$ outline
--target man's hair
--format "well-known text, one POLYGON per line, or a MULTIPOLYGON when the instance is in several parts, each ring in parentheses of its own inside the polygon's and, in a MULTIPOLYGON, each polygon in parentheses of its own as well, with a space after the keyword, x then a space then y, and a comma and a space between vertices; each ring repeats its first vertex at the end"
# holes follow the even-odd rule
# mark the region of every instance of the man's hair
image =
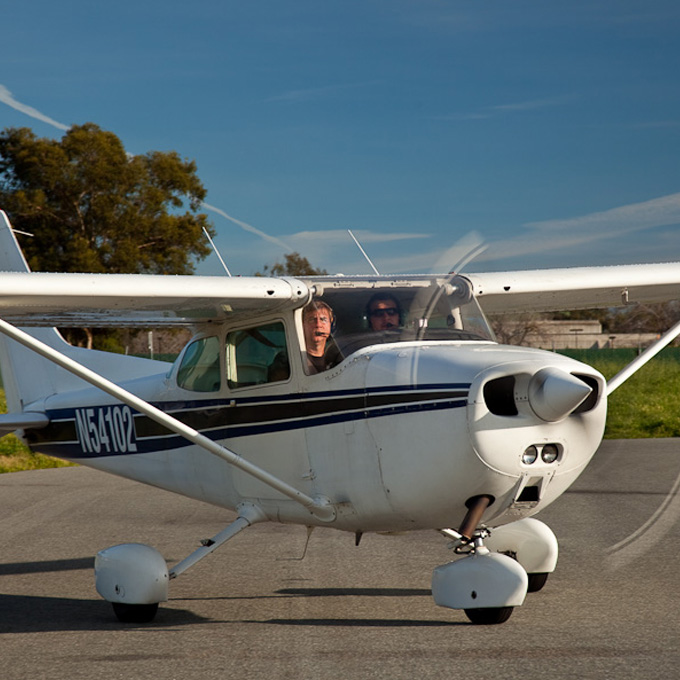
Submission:
POLYGON ((313 301, 306 306, 303 310, 303 319, 314 311, 321 309, 326 309, 330 315, 330 321, 333 322, 334 320, 334 314, 332 309, 326 302, 318 300, 320 301, 313 301))
POLYGON ((371 306, 375 303, 381 301, 389 301, 394 303, 394 306, 397 310, 401 322, 402 312, 401 306, 397 298, 387 291, 383 292, 377 292, 369 299, 366 305, 365 312, 366 320, 370 319, 371 313, 371 306))

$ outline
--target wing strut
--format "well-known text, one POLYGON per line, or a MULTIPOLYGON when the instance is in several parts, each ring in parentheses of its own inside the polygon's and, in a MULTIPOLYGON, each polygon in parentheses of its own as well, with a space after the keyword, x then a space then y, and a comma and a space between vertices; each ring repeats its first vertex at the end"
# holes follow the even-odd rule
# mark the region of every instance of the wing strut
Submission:
POLYGON ((609 395, 659 352, 677 337, 680 333, 680 320, 656 341, 645 350, 634 360, 607 382, 607 395, 609 395))
POLYGON ((336 516, 335 510, 329 500, 323 497, 312 498, 297 489, 207 437, 173 417, 72 359, 5 321, 0 318, 0 332, 123 402, 174 432, 255 478, 302 505, 321 521, 332 522, 336 516))

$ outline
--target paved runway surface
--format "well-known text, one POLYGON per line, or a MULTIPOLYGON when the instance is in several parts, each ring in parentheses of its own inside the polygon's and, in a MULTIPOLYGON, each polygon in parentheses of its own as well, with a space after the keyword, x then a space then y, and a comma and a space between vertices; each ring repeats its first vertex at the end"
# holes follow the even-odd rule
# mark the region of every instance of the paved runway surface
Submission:
POLYGON ((242 678, 432 678, 457 677, 548 678, 674 678, 680 676, 680 496, 675 484, 680 472, 680 440, 608 441, 573 488, 539 517, 551 526, 560 540, 560 564, 542 592, 530 595, 505 625, 484 627, 471 626, 463 613, 435 607, 429 591, 432 568, 450 559, 445 540, 433 531, 395 537, 367 535, 356 549, 353 536, 327 530, 313 533, 306 558, 300 562, 306 536, 305 528, 268 525, 252 527, 171 584, 170 598, 151 625, 121 625, 93 588, 92 557, 98 550, 122 542, 144 542, 155 546, 172 564, 191 552, 201 538, 213 535, 229 522, 231 513, 81 467, 0 475, 0 674, 9 680, 45 678, 242 678))

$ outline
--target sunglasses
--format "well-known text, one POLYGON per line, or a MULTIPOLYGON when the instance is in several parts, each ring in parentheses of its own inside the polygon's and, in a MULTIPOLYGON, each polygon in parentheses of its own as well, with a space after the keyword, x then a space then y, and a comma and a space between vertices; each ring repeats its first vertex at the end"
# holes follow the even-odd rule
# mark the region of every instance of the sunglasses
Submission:
POLYGON ((388 308, 384 308, 373 310, 369 313, 371 317, 377 317, 394 316, 398 315, 398 309, 394 307, 390 307, 388 308))

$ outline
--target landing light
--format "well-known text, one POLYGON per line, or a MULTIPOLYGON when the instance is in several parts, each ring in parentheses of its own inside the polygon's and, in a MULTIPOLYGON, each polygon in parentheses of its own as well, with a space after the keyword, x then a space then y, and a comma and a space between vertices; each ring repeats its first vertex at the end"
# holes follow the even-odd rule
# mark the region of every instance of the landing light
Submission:
POLYGON ((521 459, 523 464, 527 465, 531 465, 535 463, 539 456, 539 448, 540 450, 540 457, 543 462, 547 464, 552 464, 559 458, 560 450, 559 445, 552 443, 541 445, 529 445, 524 451, 521 459))
POLYGON ((537 459, 538 455, 538 451, 536 446, 532 445, 527 447, 524 452, 522 456, 522 462, 527 465, 533 464, 537 459))
POLYGON ((544 462, 549 464, 555 462, 559 455, 559 450, 556 444, 546 444, 543 448, 541 452, 541 457, 544 462))

